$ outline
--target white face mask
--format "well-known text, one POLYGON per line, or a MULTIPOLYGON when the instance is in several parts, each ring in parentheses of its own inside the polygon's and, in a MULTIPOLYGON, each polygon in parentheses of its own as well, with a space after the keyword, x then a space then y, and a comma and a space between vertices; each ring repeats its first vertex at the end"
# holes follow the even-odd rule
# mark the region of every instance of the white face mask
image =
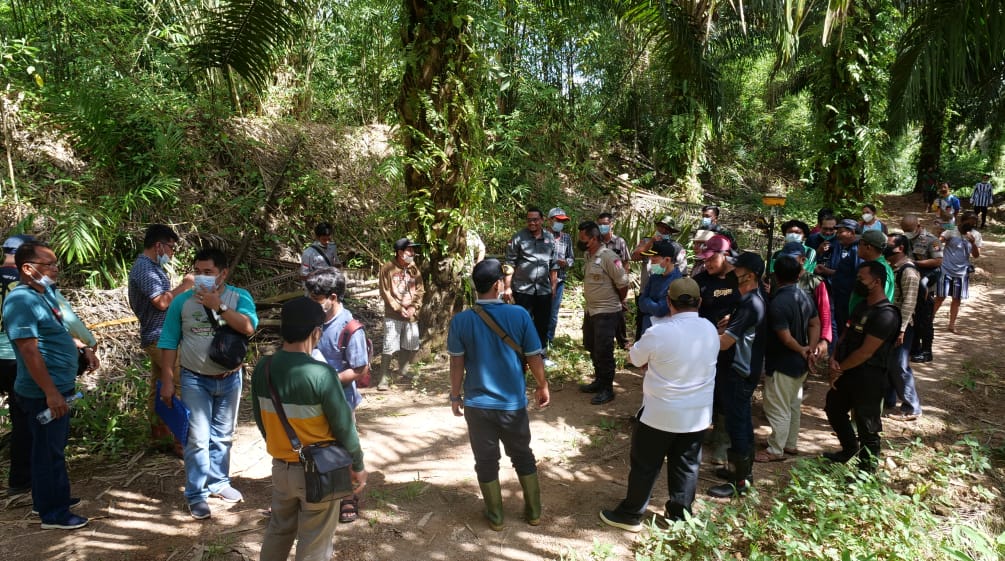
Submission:
POLYGON ((194 275, 194 281, 196 288, 200 288, 207 291, 211 291, 216 288, 217 276, 211 275, 194 275))
POLYGON ((798 242, 800 243, 804 240, 801 234, 794 232, 789 233, 785 234, 785 242, 798 242))
POLYGON ((402 260, 407 264, 412 264, 414 261, 414 255, 409 255, 405 254, 407 255, 403 255, 402 260))
POLYGON ((701 221, 701 226, 705 228, 709 227, 712 223, 712 219, 709 217, 703 217, 701 221))
POLYGON ((32 267, 32 268, 36 273, 40 274, 40 278, 36 279, 33 277, 31 278, 40 285, 41 285, 43 289, 48 289, 56 284, 55 281, 46 275, 40 273, 36 268, 32 267))
POLYGON ((166 267, 170 263, 171 259, 166 253, 164 254, 160 254, 157 259, 158 265, 162 267, 166 267))
POLYGON ((870 213, 865 213, 863 214, 862 215, 862 220, 867 223, 868 223, 872 221, 874 217, 874 215, 870 213))

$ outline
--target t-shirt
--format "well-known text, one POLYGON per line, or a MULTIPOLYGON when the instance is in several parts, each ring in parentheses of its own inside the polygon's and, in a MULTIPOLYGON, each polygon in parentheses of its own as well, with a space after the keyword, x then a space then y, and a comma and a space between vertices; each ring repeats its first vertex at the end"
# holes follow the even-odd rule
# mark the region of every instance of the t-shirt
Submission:
POLYGON ((942 272, 953 277, 962 278, 968 274, 969 260, 972 249, 971 243, 956 230, 946 230, 941 236, 944 245, 943 250, 942 272))
POLYGON ((128 278, 128 299, 130 307, 139 320, 141 347, 146 347, 151 344, 156 343, 160 335, 164 320, 167 312, 156 308, 151 300, 171 290, 170 281, 166 273, 161 266, 144 254, 140 254, 130 270, 128 278))
POLYGON ((959 199, 954 195, 951 194, 946 197, 940 197, 937 201, 938 215, 940 220, 944 223, 951 224, 955 224, 955 214, 959 212, 961 207, 959 199))
POLYGON ((702 271, 693 278, 700 287, 701 305, 699 309, 699 315, 715 324, 724 317, 732 313, 740 301, 740 295, 737 278, 734 271, 727 273, 723 279, 706 271, 702 271))
MULTIPOLYGON (((899 333, 900 323, 899 309, 885 299, 871 306, 863 300, 851 313, 849 326, 835 352, 838 361, 843 360, 863 344, 866 336, 871 335, 884 341, 883 345, 863 364, 846 372, 847 375, 879 370, 885 372, 887 362, 887 358, 892 342, 899 333)), ((876 382, 885 383, 884 379, 876 382)))
POLYGON ((306 276, 311 272, 317 269, 327 267, 341 267, 342 264, 337 255, 337 248, 335 242, 329 242, 327 246, 323 246, 318 242, 314 242, 302 253, 300 272, 301 276, 306 276))
POLYGON ((352 470, 359 471, 364 469, 363 455, 351 409, 345 399, 335 371, 328 365, 313 359, 304 353, 280 350, 270 357, 264 357, 258 362, 251 378, 251 399, 254 419, 266 443, 268 453, 275 458, 289 462, 299 461, 274 406, 265 373, 266 368, 290 424, 303 446, 336 439, 353 457, 352 470))
MULTIPOLYGON (((527 405, 525 376, 523 369, 523 359, 492 330, 474 310, 469 309, 456 314, 450 322, 446 348, 450 356, 464 356, 465 375, 463 384, 464 406, 485 409, 512 411, 524 409, 527 405)), ((540 354, 543 349, 535 327, 528 312, 520 306, 505 304, 498 300, 478 300, 477 304, 520 346, 525 356, 540 354)))
MULTIPOLYGON (((51 294, 39 292, 28 285, 20 284, 9 292, 3 304, 3 317, 5 329, 12 343, 22 339, 37 339, 39 350, 52 381, 61 393, 68 393, 74 388, 78 365, 78 352, 75 342, 63 322, 58 304, 51 294)), ((14 386, 15 393, 31 398, 44 398, 45 394, 31 377, 23 357, 15 344, 13 348, 17 363, 17 373, 14 386)))
POLYGON ((752 375, 756 377, 760 375, 763 365, 765 337, 764 333, 766 310, 765 303, 759 289, 755 289, 741 296, 739 305, 731 317, 726 329, 725 333, 737 342, 728 351, 720 352, 720 356, 732 352, 731 366, 733 371, 745 378, 752 375))
MULTIPOLYGON (((190 289, 175 298, 169 306, 157 347, 161 349, 179 350, 180 362, 183 368, 201 375, 218 375, 232 370, 211 361, 208 356, 211 343, 214 336, 213 326, 204 306, 193 298, 194 291, 190 289)), ((220 298, 221 302, 237 312, 250 318, 253 329, 258 327, 258 319, 254 303, 250 294, 246 290, 225 284, 225 289, 220 298)), ((217 320, 222 324, 227 323, 222 317, 217 320)))
MULTIPOLYGON (((323 325, 322 334, 317 347, 311 354, 312 358, 325 362, 333 368, 337 373, 350 368, 356 369, 364 367, 370 363, 367 348, 365 331, 360 329, 353 333, 346 345, 346 352, 342 354, 339 344, 344 328, 353 318, 352 313, 344 307, 339 313, 323 325)), ((362 399, 355 380, 348 385, 342 385, 348 404, 354 409, 358 406, 362 399)))
POLYGON ((783 344, 777 332, 787 330, 800 345, 808 345, 809 341, 808 323, 814 317, 818 317, 818 312, 815 304, 797 284, 782 286, 774 293, 769 307, 768 320, 767 354, 768 360, 767 370, 777 372, 794 377, 799 377, 806 373, 808 365, 805 356, 790 349, 783 344))
MULTIPOLYGON (((0 267, 0 310, 2 310, 3 301, 6 296, 20 282, 18 270, 14 267, 0 267)), ((2 315, 0 315, 0 360, 15 360, 13 348, 7 334, 6 330, 3 326, 2 315)))
POLYGON ((586 307, 586 312, 590 315, 606 313, 616 313, 621 311, 621 299, 619 289, 627 287, 628 283, 628 277, 617 254, 602 246, 594 255, 587 254, 584 260, 584 296, 586 307))

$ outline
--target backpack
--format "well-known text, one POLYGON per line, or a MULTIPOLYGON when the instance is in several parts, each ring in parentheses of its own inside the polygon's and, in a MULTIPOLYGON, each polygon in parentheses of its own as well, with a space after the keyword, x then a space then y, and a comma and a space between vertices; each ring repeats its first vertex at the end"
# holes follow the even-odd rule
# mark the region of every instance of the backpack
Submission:
MULTIPOLYGON (((363 322, 353 318, 344 327, 339 337, 338 344, 338 348, 343 358, 347 363, 346 354, 348 344, 354 334, 364 328, 363 322)), ((367 362, 361 375, 356 381, 359 388, 367 388, 370 384, 371 372, 370 365, 372 361, 373 353, 373 347, 371 339, 366 336, 367 362)), ((366 335, 364 330, 364 336, 366 335)))
MULTIPOLYGON (((864 364, 875 366, 881 368, 885 374, 882 386, 884 392, 888 390, 892 385, 894 380, 900 377, 900 353, 894 344, 899 332, 899 328, 891 337, 884 341, 880 347, 864 364)), ((901 320, 899 307, 887 301, 887 303, 877 307, 883 309, 889 308, 896 312, 898 325, 899 326, 901 320)), ((868 314, 862 326, 864 327, 868 320, 868 314)), ((908 341, 904 344, 910 344, 908 341)))
POLYGON ((919 272, 920 278, 917 299, 914 312, 914 317, 918 317, 919 312, 921 311, 934 287, 930 287, 930 277, 921 272, 913 262, 909 261, 895 273, 895 277, 896 285, 903 291, 901 287, 903 273, 906 269, 910 268, 919 272))

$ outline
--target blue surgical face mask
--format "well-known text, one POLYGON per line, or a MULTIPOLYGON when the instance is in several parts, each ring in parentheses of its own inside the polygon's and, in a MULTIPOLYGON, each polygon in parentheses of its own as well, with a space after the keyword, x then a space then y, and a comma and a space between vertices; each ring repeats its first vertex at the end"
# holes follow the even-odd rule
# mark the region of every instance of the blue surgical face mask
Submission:
POLYGON ((800 243, 804 240, 801 234, 794 232, 789 233, 785 234, 785 242, 798 242, 800 243))
POLYGON ((200 288, 207 291, 211 291, 215 289, 217 280, 217 276, 213 275, 195 275, 194 278, 195 287, 200 288))
MULTIPOLYGON (((40 278, 36 279, 32 278, 45 290, 48 290, 56 284, 51 278, 46 275, 40 274, 40 278)), ((33 267, 32 268, 36 272, 40 272, 33 267)))
POLYGON ((822 239, 828 241, 832 241, 836 236, 836 234, 831 234, 829 235, 821 235, 822 239))
POLYGON ((662 275, 666 273, 666 269, 662 265, 658 264, 650 264, 650 273, 654 275, 662 275))
POLYGON ((564 227, 564 223, 555 221, 552 226, 552 230, 555 232, 560 232, 562 231, 564 227))
POLYGON ((167 254, 160 254, 157 259, 158 265, 162 267, 166 267, 170 263, 171 259, 167 254))
POLYGON ((607 235, 611 230, 611 226, 609 225, 598 225, 599 230, 600 234, 605 235, 607 235))
POLYGON ((701 225, 703 228, 707 228, 711 226, 712 222, 712 221, 710 217, 703 217, 701 221, 701 225))

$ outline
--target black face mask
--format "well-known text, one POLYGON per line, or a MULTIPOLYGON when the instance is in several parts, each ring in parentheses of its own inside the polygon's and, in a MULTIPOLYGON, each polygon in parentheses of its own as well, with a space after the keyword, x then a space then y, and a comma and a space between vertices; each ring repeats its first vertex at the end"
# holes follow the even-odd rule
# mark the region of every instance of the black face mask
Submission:
POLYGON ((576 241, 576 246, 579 250, 584 251, 584 252, 588 250, 588 243, 581 240, 576 241))
POLYGON ((973 230, 974 228, 972 225, 968 224, 961 224, 958 228, 961 234, 965 235, 973 230))
POLYGON ((883 256, 887 258, 888 259, 892 257, 895 253, 893 247, 888 246, 882 251, 883 256))
POLYGON ((854 293, 862 297, 868 297, 870 290, 869 286, 860 280, 856 280, 854 288, 854 293))

